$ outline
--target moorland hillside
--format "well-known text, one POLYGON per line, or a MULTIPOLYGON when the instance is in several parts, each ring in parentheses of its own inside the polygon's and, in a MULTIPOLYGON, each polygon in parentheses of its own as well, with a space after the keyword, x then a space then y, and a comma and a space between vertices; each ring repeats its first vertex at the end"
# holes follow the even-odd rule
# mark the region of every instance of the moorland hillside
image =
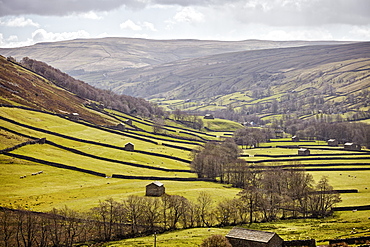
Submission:
MULTIPOLYGON (((146 98, 161 97, 185 99, 202 99, 238 92, 250 92, 266 90, 270 90, 270 94, 290 92, 299 89, 328 87, 332 86, 331 93, 337 93, 349 92, 345 89, 349 84, 358 83, 362 76, 367 74, 370 49, 370 43, 354 43, 356 44, 317 46, 310 46, 293 48, 273 49, 249 51, 222 54, 188 60, 183 60, 156 66, 122 72, 118 72, 112 76, 123 78, 124 82, 111 85, 116 91, 146 98)), ((265 95, 267 92, 260 92, 258 96, 265 95)))
POLYGON ((12 56, 19 60, 24 57, 28 57, 45 62, 77 78, 97 87, 107 89, 113 89, 110 84, 125 81, 110 75, 115 72, 129 71, 134 68, 141 68, 147 66, 152 66, 189 58, 197 58, 217 54, 232 52, 251 50, 300 46, 330 44, 347 43, 349 42, 323 41, 314 42, 304 41, 270 41, 256 40, 234 41, 192 40, 156 40, 129 38, 103 38, 99 39, 81 39, 66 41, 42 43, 26 47, 4 49, 0 49, 0 53, 4 56, 12 56))
POLYGON ((369 63, 370 55, 370 42, 341 45, 313 46, 238 52, 217 55, 195 59, 178 61, 162 65, 132 70, 114 74, 118 78, 125 78, 123 82, 110 85, 118 92, 141 97, 149 98, 173 109, 212 111, 223 109, 231 109, 243 111, 250 114, 256 113, 262 116, 278 114, 296 113, 300 116, 310 115, 320 112, 328 114, 341 114, 349 112, 368 111, 367 107, 369 103, 370 71, 369 63))

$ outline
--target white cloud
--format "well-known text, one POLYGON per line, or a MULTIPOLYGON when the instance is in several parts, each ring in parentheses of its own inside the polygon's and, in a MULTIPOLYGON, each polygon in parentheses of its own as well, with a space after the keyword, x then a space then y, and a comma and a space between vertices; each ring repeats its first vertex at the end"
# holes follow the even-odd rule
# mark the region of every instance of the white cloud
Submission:
POLYGON ((26 41, 20 41, 18 40, 18 36, 14 35, 11 35, 9 38, 5 39, 3 34, 1 32, 0 34, 0 47, 3 48, 10 48, 28 46, 34 44, 31 39, 27 39, 26 41))
POLYGON ((31 26, 37 27, 41 26, 37 23, 28 18, 27 19, 24 17, 14 17, 5 21, 0 20, 0 24, 1 26, 14 27, 22 27, 31 26))
POLYGON ((179 22, 195 23, 204 21, 204 15, 200 12, 196 10, 192 7, 184 7, 173 17, 174 21, 179 22))
POLYGON ((4 41, 3 35, 4 34, 0 33, 0 46, 3 47, 6 43, 4 41))
POLYGON ((363 40, 370 40, 370 25, 368 26, 354 26, 350 32, 349 32, 351 35, 363 40))
POLYGON ((95 20, 99 20, 103 19, 103 16, 99 15, 96 13, 92 11, 87 12, 83 13, 82 13, 77 16, 87 19, 95 20))
POLYGON ((130 29, 134 31, 141 31, 145 29, 153 32, 157 31, 153 23, 147 22, 146 21, 142 22, 138 22, 136 23, 129 19, 129 20, 126 21, 120 24, 120 28, 123 29, 130 29))
POLYGON ((9 42, 17 42, 18 40, 18 36, 14 35, 12 35, 6 40, 9 42))
POLYGON ((138 31, 142 30, 142 27, 137 24, 135 24, 132 20, 128 20, 120 24, 120 28, 123 29, 130 29, 134 31, 138 31))
POLYGON ((148 30, 156 32, 154 31, 158 31, 157 30, 154 25, 153 23, 147 22, 143 22, 142 25, 144 27, 148 30))
POLYGON ((32 33, 32 40, 34 43, 41 42, 49 42, 67 40, 75 39, 80 38, 88 38, 90 37, 89 33, 84 30, 80 30, 75 32, 65 32, 59 33, 47 32, 46 30, 42 29, 38 29, 32 33))

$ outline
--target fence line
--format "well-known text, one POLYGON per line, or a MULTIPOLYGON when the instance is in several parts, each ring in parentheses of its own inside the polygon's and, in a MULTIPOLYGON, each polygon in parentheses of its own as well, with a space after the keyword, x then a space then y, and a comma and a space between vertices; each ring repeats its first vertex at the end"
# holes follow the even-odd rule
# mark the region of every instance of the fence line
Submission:
POLYGON ((3 153, 3 155, 4 155, 20 159, 25 160, 31 161, 33 162, 42 164, 54 167, 66 169, 80 172, 101 177, 106 177, 106 174, 98 172, 91 170, 80 168, 74 166, 66 165, 54 162, 47 161, 31 157, 23 155, 16 154, 10 153, 3 153))
MULTIPOLYGON (((92 141, 82 139, 74 137, 69 136, 55 132, 50 131, 35 127, 25 124, 19 123, 13 120, 0 116, 0 119, 11 123, 20 126, 34 130, 44 133, 45 133, 71 140, 90 144, 116 149, 123 151, 127 151, 124 147, 120 147, 108 144, 92 141)), ((177 157, 171 156, 172 155, 159 154, 145 151, 135 150, 134 151, 130 151, 128 152, 133 152, 140 153, 148 155, 161 157, 183 162, 188 163, 192 163, 188 160, 177 157)))

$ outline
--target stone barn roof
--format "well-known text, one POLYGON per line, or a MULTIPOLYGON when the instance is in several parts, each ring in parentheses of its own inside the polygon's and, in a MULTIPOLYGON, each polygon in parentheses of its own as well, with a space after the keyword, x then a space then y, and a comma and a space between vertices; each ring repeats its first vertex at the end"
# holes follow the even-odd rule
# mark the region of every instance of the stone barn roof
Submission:
POLYGON ((153 184, 157 186, 158 187, 164 186, 164 184, 158 181, 154 181, 156 182, 153 182, 147 185, 148 186, 153 184))
POLYGON ((253 230, 242 228, 234 227, 226 236, 226 237, 239 239, 251 241, 256 242, 267 243, 277 234, 273 232, 269 232, 253 230))

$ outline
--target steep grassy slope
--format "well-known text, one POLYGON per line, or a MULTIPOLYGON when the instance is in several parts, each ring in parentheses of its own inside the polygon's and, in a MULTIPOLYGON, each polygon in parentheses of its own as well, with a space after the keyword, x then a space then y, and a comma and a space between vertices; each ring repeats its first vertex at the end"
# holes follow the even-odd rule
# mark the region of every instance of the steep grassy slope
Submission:
POLYGON ((54 84, 42 77, 32 72, 6 60, 6 58, 0 56, 0 104, 16 105, 30 107, 34 109, 50 111, 59 114, 68 114, 76 112, 84 119, 100 124, 110 124, 117 122, 113 119, 92 111, 84 107, 83 103, 86 101, 67 91, 55 86, 54 84))
POLYGON ((27 47, 11 49, 0 49, 0 54, 7 56, 12 56, 19 60, 25 56, 35 59, 43 61, 69 74, 90 84, 101 88, 110 89, 111 87, 110 83, 121 81, 120 78, 111 77, 111 72, 119 72, 141 67, 148 66, 157 65, 187 58, 194 58, 229 52, 273 48, 301 46, 311 44, 333 44, 339 42, 322 42, 290 41, 286 42, 280 41, 268 41, 252 40, 233 42, 213 41, 191 40, 155 40, 124 38, 103 38, 101 39, 83 39, 50 43, 42 43, 27 47))

